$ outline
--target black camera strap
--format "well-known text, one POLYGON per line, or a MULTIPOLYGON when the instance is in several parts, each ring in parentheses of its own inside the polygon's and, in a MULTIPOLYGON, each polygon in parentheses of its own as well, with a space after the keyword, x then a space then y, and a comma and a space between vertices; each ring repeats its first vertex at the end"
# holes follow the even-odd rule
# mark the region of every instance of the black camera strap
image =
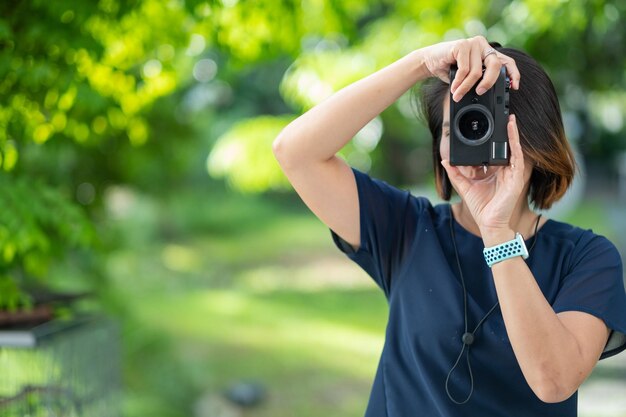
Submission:
MULTIPOLYGON (((453 221, 453 214, 451 205, 449 205, 449 222, 450 232, 454 250, 456 261, 463 290, 464 310, 464 332, 461 338, 462 344, 462 348, 454 364, 448 374, 446 378, 445 386, 446 392, 450 400, 456 404, 461 405, 467 403, 473 394, 474 386, 474 382, 469 353, 470 348, 474 341, 476 332, 485 321, 499 306, 499 301, 494 304, 478 323, 472 332, 468 332, 467 292, 456 243, 453 221), (449 390, 449 380, 453 372, 458 365, 465 352, 467 366, 470 378, 470 388, 469 393, 463 401, 458 401, 454 399, 449 390)), ((529 255, 535 245, 537 240, 537 232, 541 214, 539 214, 535 224, 533 242, 529 250, 529 255)))

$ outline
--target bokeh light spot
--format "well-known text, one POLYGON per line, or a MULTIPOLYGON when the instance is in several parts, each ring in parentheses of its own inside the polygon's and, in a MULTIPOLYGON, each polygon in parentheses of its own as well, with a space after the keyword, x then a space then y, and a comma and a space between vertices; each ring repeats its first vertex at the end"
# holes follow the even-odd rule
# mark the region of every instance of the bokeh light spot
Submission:
POLYGON ((67 118, 65 113, 61 112, 58 112, 53 115, 51 119, 51 123, 54 128, 57 132, 63 131, 65 128, 67 124, 67 118))
POLYGON ((355 136, 354 142, 357 147, 361 150, 366 152, 370 152, 374 150, 379 142, 381 138, 383 131, 383 125, 381 117, 376 117, 361 129, 355 136))
POLYGON ((482 36, 486 35, 487 29, 481 21, 474 19, 470 19, 465 23, 464 28, 468 36, 476 36, 480 35, 482 36))
POLYGON ((143 69, 143 76, 146 78, 152 78, 156 77, 161 73, 162 69, 162 65, 160 61, 156 59, 151 59, 144 64, 143 69))
POLYGON ((58 102, 58 108, 61 110, 66 111, 70 109, 74 103, 75 98, 77 93, 77 91, 76 87, 72 86, 61 96, 58 102))
POLYGON ((126 127, 127 123, 127 119, 123 112, 119 108, 111 107, 107 112, 108 121, 113 128, 118 129, 122 129, 126 127))
POLYGON ((620 14, 619 10, 616 8, 614 4, 606 4, 604 7, 604 13, 607 19, 612 22, 615 22, 619 20, 620 14))
POLYGON ((54 130, 52 125, 48 123, 44 123, 39 125, 34 129, 33 138, 36 143, 41 144, 47 141, 53 132, 54 130))
POLYGON ((3 155, 3 159, 2 168, 6 171, 11 171, 15 166, 17 162, 18 158, 18 152, 14 141, 8 141, 4 146, 3 155))
POLYGON ((95 197, 95 187, 90 183, 86 182, 81 184, 77 187, 76 194, 76 198, 79 203, 83 205, 89 205, 94 201, 95 197))
POLYGON ((74 137, 75 138, 77 142, 82 143, 86 141, 88 139, 90 131, 87 125, 83 123, 80 123, 75 126, 73 131, 74 137))
POLYGON ((146 125, 144 121, 140 119, 134 119, 129 122, 128 130, 127 130, 130 141, 133 146, 139 146, 143 145, 147 141, 148 135, 148 130, 146 125))
POLYGON ((609 131, 613 133, 617 133, 623 128, 624 122, 621 108, 617 105, 606 105, 603 112, 599 112, 600 118, 604 127, 609 131))
POLYGON ((92 130, 97 134, 101 134, 105 132, 107 127, 107 121, 105 117, 101 116, 98 116, 93 120, 92 125, 92 130))
POLYGON ((204 50, 206 46, 206 41, 203 35, 197 34, 192 34, 190 38, 190 42, 186 52, 187 55, 192 56, 196 56, 201 54, 204 50))
POLYGON ((74 20, 75 14, 73 10, 66 10, 61 16, 60 21, 61 19, 61 22, 66 24, 69 23, 74 20))
POLYGON ((350 153, 347 158, 347 162, 352 166, 364 172, 369 172, 371 168, 372 162, 370 157, 367 153, 356 150, 356 151, 350 153))
POLYGON ((196 80, 200 82, 207 82, 213 79, 217 73, 218 68, 216 62, 211 59, 206 58, 198 61, 194 66, 193 71, 193 75, 196 80))
POLYGON ((59 97, 58 91, 55 89, 50 89, 46 94, 44 101, 44 106, 49 109, 53 107, 56 103, 59 97))

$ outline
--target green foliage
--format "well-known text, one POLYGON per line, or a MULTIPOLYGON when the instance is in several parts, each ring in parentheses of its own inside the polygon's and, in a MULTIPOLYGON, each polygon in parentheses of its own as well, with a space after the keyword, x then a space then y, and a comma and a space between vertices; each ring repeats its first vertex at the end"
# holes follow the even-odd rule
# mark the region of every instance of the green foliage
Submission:
MULTIPOLYGON (((204 43, 194 50, 186 49, 196 25, 184 3, 175 1, 145 0, 134 2, 107 0, 92 2, 65 0, 51 2, 40 1, 8 1, 0 3, 0 96, 8 98, 0 103, 0 168, 19 175, 0 178, 0 194, 4 209, 0 219, 0 267, 4 291, 0 292, 0 309, 27 306, 30 298, 19 289, 37 277, 45 277, 51 262, 60 261, 74 248, 81 247, 96 251, 91 214, 77 203, 87 205, 95 201, 92 210, 96 212, 103 199, 91 197, 99 181, 121 176, 119 165, 113 165, 99 155, 93 155, 93 149, 111 148, 128 149, 117 144, 123 141, 136 148, 145 144, 151 133, 146 117, 158 99, 173 93, 190 77, 188 65, 205 47, 204 43), (88 199, 81 192, 81 182, 88 187, 88 199)), ((119 159, 119 155, 110 155, 113 160, 119 159)))
POLYGON ((264 0, 246 1, 228 0, 223 2, 224 7, 214 9, 213 21, 215 28, 214 37, 216 45, 227 50, 232 59, 239 65, 266 60, 287 53, 296 55, 300 52, 302 42, 311 42, 308 38, 323 35, 338 36, 353 40, 359 33, 358 28, 364 19, 370 19, 373 13, 379 14, 384 12, 387 3, 376 0, 321 1, 313 0, 290 0, 278 2, 273 0, 264 0))
POLYGON ((30 301, 26 295, 20 292, 17 283, 28 277, 44 278, 53 259, 63 258, 74 248, 89 247, 95 243, 95 230, 83 211, 68 200, 66 195, 58 190, 45 185, 41 181, 4 175, 0 176, 0 205, 3 209, 0 213, 0 287, 0 309, 5 308, 11 310, 30 305, 30 301))
POLYGON ((207 166, 210 174, 217 177, 225 176, 229 184, 235 189, 246 192, 258 192, 273 189, 288 188, 289 184, 280 169, 272 154, 271 147, 272 142, 280 132, 293 118, 288 116, 280 117, 265 116, 243 121, 234 125, 231 129, 218 139, 207 162, 207 166))
MULTIPOLYGON (((413 50, 443 40, 480 35, 501 43, 526 50, 543 64, 553 78, 563 104, 571 140, 578 143, 586 157, 609 159, 626 147, 625 130, 626 99, 623 74, 619 69, 625 65, 625 27, 623 23, 624 3, 615 1, 584 1, 554 2, 546 0, 528 0, 511 2, 465 2, 462 7, 454 2, 401 2, 389 4, 362 2, 356 25, 339 34, 303 38, 302 51, 284 74, 280 87, 281 96, 297 113, 306 111, 345 86, 387 65, 413 50)), ((381 116, 385 132, 379 146, 366 150, 361 149, 354 161, 373 160, 381 161, 378 168, 403 183, 424 180, 424 170, 412 168, 423 162, 414 152, 405 152, 400 160, 395 155, 402 152, 405 144, 411 144, 422 153, 428 153, 428 142, 414 137, 415 111, 409 111, 406 98, 402 98, 392 106, 398 111, 385 111, 381 116), (410 177, 419 172, 422 178, 410 177)), ((234 171, 247 169, 242 165, 233 165, 228 168, 230 177, 240 176, 234 171)), ((354 154, 350 143, 344 153, 354 154)), ((308 3, 303 3, 303 14, 308 3)), ((360 166, 369 169, 369 163, 360 166)))
POLYGON ((32 301, 29 295, 19 288, 16 280, 11 275, 0 275, 0 308, 10 311, 15 311, 20 308, 32 308, 32 301))
MULTIPOLYGON (((0 107, 0 149, 4 155, 16 148, 12 143, 31 140, 37 143, 44 143, 54 137, 67 137, 79 143, 91 143, 101 141, 113 135, 125 135, 134 145, 142 145, 147 139, 149 130, 142 114, 156 99, 174 91, 178 83, 176 48, 181 46, 188 40, 184 30, 186 11, 177 2, 143 1, 132 7, 125 7, 116 1, 80 2, 66 0, 55 2, 3 2, 0 6, 0 43, 3 47, 0 53, 0 94, 12 98, 0 107)), ((4 168, 9 170, 15 163, 6 164, 6 155, 4 168)))
MULTIPOLYGON (((18 173, 26 182, 45 177, 50 188, 68 190, 66 206, 84 204, 91 219, 100 213, 108 185, 127 182, 156 192, 164 186, 175 187, 183 176, 196 180, 206 171, 203 154, 210 153, 206 165, 211 176, 225 179, 238 191, 259 193, 270 189, 290 189, 271 152, 271 141, 289 121, 333 93, 417 48, 440 41, 479 34, 526 50, 547 66, 563 99, 563 108, 578 130, 571 135, 586 156, 607 159, 626 146, 623 133, 626 104, 623 73, 625 50, 624 3, 616 1, 569 1, 529 0, 512 2, 467 0, 462 7, 452 0, 397 2, 387 0, 221 1, 102 0, 94 2, 36 0, 31 2, 5 1, 0 6, 0 96, 7 98, 0 103, 0 170, 18 173), (93 188, 94 199, 73 201, 74 191, 83 184, 93 188)), ((405 95, 358 134, 341 153, 351 165, 367 170, 373 168, 400 183, 415 183, 428 177, 421 155, 429 152, 426 132, 415 124, 415 112, 405 95)), ((68 248, 49 237, 46 244, 36 228, 21 232, 20 245, 34 249, 17 253, 15 241, 6 241, 0 249, 6 258, 15 253, 14 267, 42 274, 46 264, 68 248)), ((34 211, 37 205, 21 207, 24 218, 45 219, 34 211)), ((58 231, 66 219, 54 214, 58 231)))

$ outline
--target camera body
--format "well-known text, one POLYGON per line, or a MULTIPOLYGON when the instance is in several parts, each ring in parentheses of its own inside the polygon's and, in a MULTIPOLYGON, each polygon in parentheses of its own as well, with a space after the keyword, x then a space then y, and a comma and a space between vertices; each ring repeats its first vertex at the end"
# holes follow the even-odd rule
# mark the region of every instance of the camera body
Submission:
MULTIPOLYGON (((464 96, 459 102, 455 102, 450 92, 450 165, 458 165, 476 166, 483 165, 509 165, 509 153, 507 127, 509 112, 509 94, 510 82, 503 66, 496 82, 490 89, 481 96, 477 95, 475 90, 480 80, 464 96)), ((450 68, 450 81, 454 80, 457 69, 456 65, 450 68)))

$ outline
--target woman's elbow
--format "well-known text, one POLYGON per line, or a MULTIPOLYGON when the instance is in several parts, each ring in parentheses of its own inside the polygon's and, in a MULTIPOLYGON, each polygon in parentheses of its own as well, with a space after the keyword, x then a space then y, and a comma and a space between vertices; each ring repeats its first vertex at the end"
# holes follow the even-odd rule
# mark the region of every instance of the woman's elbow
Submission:
POLYGON ((287 126, 278 135, 274 140, 272 144, 272 151, 276 159, 283 169, 284 169, 294 164, 295 157, 293 153, 297 153, 297 146, 287 126))
POLYGON ((274 140, 272 144, 272 151, 283 172, 287 173, 287 172, 304 168, 311 162, 317 161, 315 155, 310 154, 306 147, 303 147, 301 137, 295 136, 288 132, 284 129, 274 140))
POLYGON ((531 388, 537 397, 544 403, 558 403, 566 400, 574 394, 578 388, 578 385, 573 384, 568 381, 559 381, 553 378, 548 377, 544 377, 530 385, 531 388))
POLYGON ((284 145, 283 132, 281 132, 274 140, 272 143, 272 149, 274 156, 278 159, 283 152, 284 154, 284 145))
POLYGON ((286 145, 285 141, 286 141, 285 135, 281 132, 274 140, 272 144, 272 151, 276 159, 283 168, 287 162, 288 155, 288 150, 286 149, 286 145))

